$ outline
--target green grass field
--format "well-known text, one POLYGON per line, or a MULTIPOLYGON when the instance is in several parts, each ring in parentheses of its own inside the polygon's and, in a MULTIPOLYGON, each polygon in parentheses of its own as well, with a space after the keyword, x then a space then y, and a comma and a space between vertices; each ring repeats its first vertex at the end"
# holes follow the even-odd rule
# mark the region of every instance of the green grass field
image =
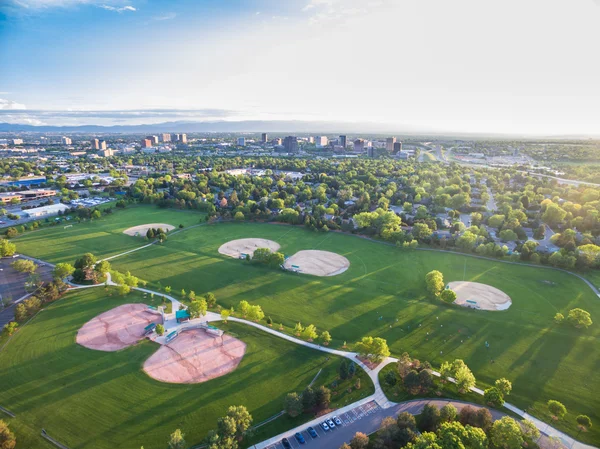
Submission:
MULTIPOLYGON (((237 370, 225 376, 198 385, 178 385, 161 383, 150 378, 140 369, 143 363, 159 346, 147 341, 115 353, 106 353, 87 349, 75 344, 76 331, 86 322, 98 314, 124 303, 143 302, 143 296, 133 293, 126 298, 107 297, 103 287, 70 294, 45 309, 31 322, 19 331, 0 354, 0 405, 10 409, 18 417, 6 420, 17 434, 19 448, 34 448, 45 447, 38 433, 44 428, 52 436, 72 449, 95 448, 164 448, 169 435, 176 427, 183 430, 190 445, 199 443, 208 430, 215 427, 217 418, 225 414, 228 405, 246 405, 257 423, 282 410, 284 396, 291 391, 300 391, 308 385, 319 370, 323 369, 316 383, 328 385, 335 380, 341 359, 299 346, 244 325, 231 323, 221 326, 246 342, 247 351, 237 370)), ((336 405, 340 406, 371 394, 375 390, 362 370, 362 388, 349 393, 342 391, 335 396, 336 405)), ((265 438, 277 433, 289 418, 283 417, 260 429, 265 438)))
POLYGON ((177 227, 181 224, 188 226, 197 224, 205 215, 196 211, 181 211, 145 206, 130 207, 123 210, 116 209, 113 214, 96 220, 77 223, 71 220, 72 227, 65 229, 64 224, 48 227, 21 235, 13 240, 17 245, 18 251, 28 255, 34 255, 50 263, 66 262, 73 263, 75 259, 85 252, 92 252, 101 258, 120 253, 140 246, 147 242, 141 238, 134 238, 122 233, 124 230, 134 226, 150 223, 166 223, 177 227))
MULTIPOLYGON (((600 320, 600 300, 583 282, 568 274, 535 267, 518 266, 477 259, 457 254, 419 251, 404 252, 396 248, 337 233, 313 233, 297 227, 262 224, 232 223, 199 227, 174 236, 165 245, 153 247, 116 259, 113 264, 119 270, 130 270, 154 285, 171 286, 174 292, 192 289, 198 294, 210 291, 215 293, 221 306, 235 306, 243 299, 259 304, 274 321, 291 327, 297 321, 331 331, 335 346, 356 341, 366 334, 385 337, 395 355, 408 351, 412 356, 438 364, 447 359, 463 358, 473 370, 481 387, 489 386, 499 377, 508 377, 515 387, 510 401, 519 407, 541 410, 548 399, 559 399, 571 412, 567 421, 558 425, 576 435, 574 417, 581 412, 587 414, 596 422, 600 422, 600 401, 594 392, 600 390, 600 376, 593 376, 600 364, 599 331, 597 324, 586 330, 577 330, 566 325, 553 325, 553 315, 578 306, 588 310, 596 320, 600 320), (244 237, 261 237, 278 241, 287 256, 301 249, 322 249, 344 254, 352 263, 344 274, 327 278, 293 274, 250 265, 218 254, 218 248, 223 242, 244 237), (424 275, 432 269, 442 270, 446 281, 467 279, 492 285, 511 295, 513 306, 506 312, 487 312, 470 310, 443 304, 427 297, 424 286, 424 275)), ((579 437, 589 441, 600 440, 597 428, 579 437)))
MULTIPOLYGON (((407 251, 339 233, 314 233, 299 227, 253 223, 228 223, 197 227, 170 237, 164 245, 156 245, 113 260, 113 266, 120 271, 128 271, 150 282, 149 288, 171 286, 174 294, 183 288, 201 294, 212 290, 221 306, 236 306, 242 299, 261 305, 266 315, 290 328, 299 320, 305 325, 313 323, 321 330, 329 330, 333 337, 332 347, 340 347, 344 341, 351 343, 366 335, 376 335, 386 338, 394 356, 406 351, 414 357, 439 365, 443 360, 463 358, 476 374, 479 386, 484 388, 500 377, 508 377, 515 387, 509 401, 546 419, 545 404, 549 399, 558 399, 566 405, 570 415, 554 425, 574 435, 578 433, 573 419, 580 413, 589 415, 595 423, 600 423, 600 376, 596 376, 600 363, 599 336, 600 300, 584 283, 572 275, 538 267, 528 267, 478 259, 458 254, 422 251, 407 251), (351 267, 341 275, 326 278, 292 274, 251 265, 219 254, 218 247, 231 239, 258 237, 277 240, 286 256, 302 249, 322 249, 342 254, 350 260, 351 267), (446 282, 465 279, 493 285, 511 296, 514 305, 505 312, 476 311, 444 304, 429 298, 424 289, 424 275, 434 269, 442 270, 446 282), (596 322, 589 330, 579 330, 552 322, 556 312, 566 314, 574 306, 588 310, 596 322)), ((117 252, 139 245, 140 241, 128 245, 118 242, 123 236, 118 230, 140 223, 166 221, 182 212, 139 207, 103 220, 104 238, 101 246, 86 245, 85 250, 100 253, 110 246, 117 252), (152 218, 135 220, 133 216, 137 211, 145 217, 153 213, 152 218)), ((50 235, 40 238, 37 244, 19 246, 19 241, 32 243, 33 233, 15 240, 22 253, 56 261, 61 258, 43 246, 50 235)), ((70 240, 90 235, 77 229, 77 233, 62 237, 67 248, 62 257, 72 261, 83 250, 70 240)), ((578 439, 600 443, 600 424, 589 432, 580 434, 578 439)))

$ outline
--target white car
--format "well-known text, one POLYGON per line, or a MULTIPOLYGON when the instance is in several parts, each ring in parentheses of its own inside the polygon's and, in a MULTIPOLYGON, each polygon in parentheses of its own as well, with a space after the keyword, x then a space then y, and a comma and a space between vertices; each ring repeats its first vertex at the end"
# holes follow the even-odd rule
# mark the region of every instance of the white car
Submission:
POLYGON ((321 427, 322 427, 324 431, 328 431, 329 430, 329 426, 328 426, 327 422, 323 421, 325 422, 321 423, 321 427))
POLYGON ((329 419, 327 422, 327 423, 331 429, 335 428, 335 422, 334 424, 333 420, 329 419))

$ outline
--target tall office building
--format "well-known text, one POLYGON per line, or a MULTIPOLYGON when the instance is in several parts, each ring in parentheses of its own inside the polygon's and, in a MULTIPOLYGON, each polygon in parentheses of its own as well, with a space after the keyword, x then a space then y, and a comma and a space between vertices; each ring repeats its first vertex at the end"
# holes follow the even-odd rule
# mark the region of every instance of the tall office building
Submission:
POLYGON ((394 149, 394 145, 396 142, 396 137, 386 138, 386 149, 389 154, 393 153, 394 149))
POLYGON ((246 142, 245 143, 245 138, 243 137, 239 137, 237 140, 237 145, 240 146, 245 146, 246 142))
POLYGON ((162 133, 161 136, 162 142, 170 142, 171 140, 171 134, 167 133, 162 133))
POLYGON ((284 149, 289 153, 294 153, 299 151, 299 147, 298 144, 297 137, 293 136, 286 136, 283 142, 284 149))
POLYGON ((393 154, 399 154, 402 150, 402 143, 400 142, 395 142, 393 146, 393 154))
POLYGON ((100 140, 99 143, 99 149, 102 150, 106 150, 107 148, 107 144, 105 140, 100 140))
POLYGON ((362 139, 356 139, 354 142, 354 151, 357 152, 363 152, 365 147, 365 141, 362 139))
POLYGON ((316 139, 316 145, 320 147, 324 147, 327 146, 328 142, 328 138, 325 136, 317 136, 316 139))
POLYGON ((187 135, 184 133, 180 135, 180 142, 184 144, 188 143, 187 142, 187 135))
POLYGON ((141 140, 141 147, 144 148, 151 148, 152 146, 152 142, 150 139, 146 138, 141 140))
POLYGON ((171 140, 174 142, 178 142, 180 139, 180 134, 177 134, 175 133, 171 135, 171 140))
POLYGON ((99 139, 96 138, 91 141, 92 145, 92 149, 95 150, 99 150, 100 148, 99 141, 100 143, 99 139))
POLYGON ((272 140, 272 144, 275 145, 281 145, 282 143, 282 139, 280 138, 276 138, 272 140))
POLYGON ((375 147, 371 146, 367 148, 367 156, 370 158, 374 158, 375 156, 375 147))
POLYGON ((148 136, 145 138, 151 141, 153 145, 157 145, 159 142, 158 136, 152 135, 154 136, 148 136))
POLYGON ((339 138, 339 145, 345 148, 347 144, 347 137, 344 135, 340 135, 339 138))
POLYGON ((265 144, 266 142, 267 144, 268 137, 267 133, 262 133, 261 136, 261 143, 265 144))
POLYGON ((61 143, 65 145, 71 145, 72 143, 72 142, 71 138, 64 136, 61 139, 61 143))
POLYGON ((308 139, 308 143, 310 144, 314 144, 315 142, 315 140, 313 136, 309 136, 308 139))

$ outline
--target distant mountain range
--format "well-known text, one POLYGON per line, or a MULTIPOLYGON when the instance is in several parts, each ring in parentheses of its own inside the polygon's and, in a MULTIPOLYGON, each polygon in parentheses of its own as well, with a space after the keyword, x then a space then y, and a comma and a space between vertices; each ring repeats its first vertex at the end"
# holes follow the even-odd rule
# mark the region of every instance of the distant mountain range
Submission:
MULTIPOLYGON (((257 133, 261 132, 283 134, 281 133, 300 134, 326 134, 331 135, 342 134, 372 134, 421 137, 435 136, 439 138, 445 137, 454 139, 463 138, 497 138, 501 139, 516 138, 531 139, 535 136, 512 134, 455 132, 443 131, 418 127, 399 126, 370 122, 362 123, 282 120, 248 120, 246 121, 214 121, 208 122, 180 121, 133 125, 77 125, 59 126, 0 123, 0 133, 17 133, 21 132, 42 133, 129 134, 150 134, 163 132, 178 133, 192 133, 196 132, 203 133, 213 132, 218 133, 241 133, 246 132, 257 133)), ((561 135, 563 136, 537 136, 538 138, 559 139, 589 139, 593 136, 561 135)))
MULTIPOLYGON (((380 133, 398 132, 393 126, 374 123, 359 124, 344 122, 298 121, 281 121, 275 120, 269 121, 252 120, 248 121, 220 121, 204 122, 182 121, 167 122, 152 124, 128 125, 112 125, 108 126, 96 125, 56 126, 0 123, 0 132, 59 132, 102 133, 129 133, 186 132, 252 132, 295 133, 344 132, 356 134, 361 132, 380 133)), ((405 132, 423 132, 427 130, 413 129, 405 129, 405 132)))

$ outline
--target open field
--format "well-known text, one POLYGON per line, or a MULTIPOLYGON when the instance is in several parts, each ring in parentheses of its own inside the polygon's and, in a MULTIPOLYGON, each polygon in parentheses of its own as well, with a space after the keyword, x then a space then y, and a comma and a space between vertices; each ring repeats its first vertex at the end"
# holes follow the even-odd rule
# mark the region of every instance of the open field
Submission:
MULTIPOLYGON (((559 399, 569 408, 568 425, 559 421, 558 426, 575 434, 574 417, 581 412, 587 414, 596 422, 600 422, 600 398, 594 393, 600 389, 600 376, 589 376, 600 367, 599 328, 596 324, 586 331, 553 324, 553 314, 560 312, 566 315, 572 307, 588 309, 597 323, 600 318, 600 300, 583 282, 571 275, 541 268, 519 266, 472 258, 458 254, 421 251, 408 251, 337 233, 314 233, 298 227, 247 223, 232 223, 199 227, 173 236, 165 245, 152 247, 114 260, 113 266, 122 271, 128 270, 149 280, 151 287, 171 286, 176 293, 182 288, 201 294, 212 290, 223 307, 236 306, 243 299, 262 305, 265 315, 290 328, 298 321, 330 331, 334 339, 332 346, 341 346, 343 341, 353 342, 365 335, 378 335, 386 338, 394 355, 408 351, 412 356, 438 364, 447 359, 463 358, 473 370, 481 387, 492 384, 497 378, 505 376, 513 382, 514 389, 509 401, 520 407, 541 410, 548 399, 559 399), (351 267, 343 273, 333 277, 302 276, 252 265, 218 254, 220 244, 238 238, 263 238, 277 241, 287 256, 304 249, 317 249, 335 252, 348 258, 351 267), (509 310, 488 314, 444 304, 428 298, 424 286, 424 275, 434 269, 442 271, 446 282, 463 279, 488 284, 500 289, 512 298, 513 304, 509 310)), ((591 432, 578 436, 587 441, 600 441, 600 433, 597 425, 591 432)))
POLYGON ((13 240, 17 245, 17 251, 29 255, 34 255, 50 263, 66 262, 73 263, 75 259, 85 252, 92 252, 100 258, 106 257, 139 247, 143 241, 139 238, 131 237, 122 232, 129 228, 150 223, 170 223, 177 227, 180 223, 186 226, 197 224, 204 215, 196 211, 180 211, 169 209, 161 209, 149 206, 132 206, 122 210, 116 209, 113 214, 96 220, 78 223, 71 221, 72 227, 65 229, 63 225, 58 225, 23 234, 13 240))
MULTIPOLYGON (((233 323, 220 326, 246 343, 246 353, 235 372, 201 384, 189 385, 161 383, 150 378, 142 370, 143 362, 159 348, 157 344, 146 341, 113 353, 90 350, 74 343, 77 331, 83 324, 99 314, 125 303, 144 302, 142 295, 133 293, 125 297, 106 297, 104 289, 100 287, 68 294, 65 298, 45 309, 29 324, 20 330, 0 354, 0 403, 18 416, 8 420, 17 433, 19 449, 46 447, 38 436, 41 428, 72 449, 97 448, 129 448, 142 446, 153 449, 164 449, 169 433, 178 428, 182 429, 189 444, 197 444, 216 423, 230 405, 246 405, 257 423, 279 412, 287 392, 303 390, 322 367, 317 384, 330 384, 335 378, 340 359, 306 348, 266 334, 252 327, 233 323)), ((343 405, 373 393, 373 389, 363 372, 363 388, 352 395, 341 393, 334 398, 343 405)), ((279 418, 273 428, 283 424, 287 418, 279 418)), ((268 433, 270 424, 260 430, 268 433)))

